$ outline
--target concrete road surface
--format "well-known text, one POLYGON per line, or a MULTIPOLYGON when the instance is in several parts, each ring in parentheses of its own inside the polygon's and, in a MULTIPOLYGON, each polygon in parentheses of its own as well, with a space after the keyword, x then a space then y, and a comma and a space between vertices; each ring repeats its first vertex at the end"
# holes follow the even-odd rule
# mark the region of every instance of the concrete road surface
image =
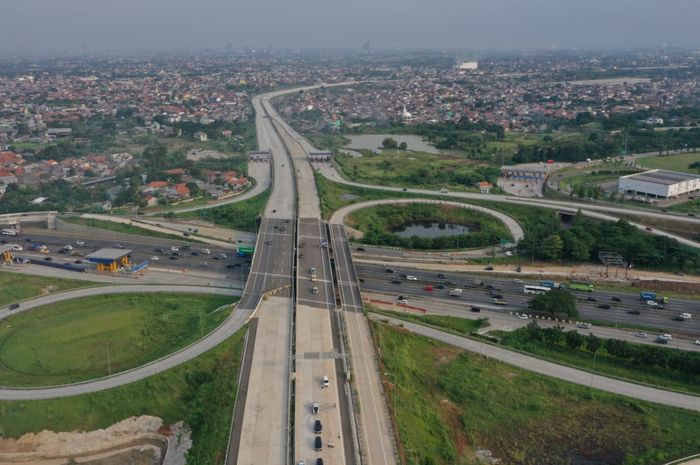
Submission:
POLYGON ((663 390, 593 374, 585 371, 557 364, 488 344, 447 333, 424 326, 401 320, 377 315, 371 315, 376 319, 388 320, 392 325, 399 325, 412 332, 491 358, 501 361, 525 370, 560 379, 576 384, 587 386, 608 392, 655 403, 695 411, 700 411, 700 397, 663 390))
MULTIPOLYGON (((249 319, 251 312, 236 309, 221 325, 205 337, 174 353, 139 367, 110 376, 91 381, 53 387, 22 389, 14 389, 10 388, 0 389, 0 400, 33 400, 65 397, 101 391, 137 381, 151 376, 179 365, 206 352, 222 342, 241 328, 249 319)), ((228 295, 238 295, 240 291, 229 289, 189 286, 165 285, 161 286, 147 285, 136 285, 132 286, 108 286, 75 290, 64 293, 59 293, 34 300, 46 304, 66 299, 67 295, 76 298, 94 295, 130 292, 186 292, 209 293, 228 295)), ((30 303, 26 302, 18 310, 31 308, 30 303)), ((5 318, 9 312, 5 309, 1 311, 5 318)))

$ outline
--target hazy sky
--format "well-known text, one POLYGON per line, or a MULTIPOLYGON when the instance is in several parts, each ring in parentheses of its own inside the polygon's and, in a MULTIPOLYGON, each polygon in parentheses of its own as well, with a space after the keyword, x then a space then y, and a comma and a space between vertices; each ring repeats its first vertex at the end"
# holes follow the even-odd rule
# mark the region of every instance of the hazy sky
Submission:
POLYGON ((550 46, 592 48, 623 48, 667 45, 700 46, 700 0, 0 0, 0 50, 43 49, 131 49, 223 47, 229 41, 236 47, 245 46, 359 48, 368 39, 374 47, 478 49, 544 48, 550 46))

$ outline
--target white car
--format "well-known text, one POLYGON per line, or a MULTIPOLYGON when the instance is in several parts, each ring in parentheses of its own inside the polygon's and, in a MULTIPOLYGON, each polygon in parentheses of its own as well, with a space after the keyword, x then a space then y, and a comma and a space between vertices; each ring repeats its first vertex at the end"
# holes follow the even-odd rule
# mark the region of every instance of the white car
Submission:
POLYGON ((578 323, 577 326, 578 328, 587 329, 591 328, 592 324, 591 323, 587 323, 581 322, 583 323, 578 323))
POLYGON ((65 250, 69 251, 73 250, 73 246, 70 245, 66 245, 62 248, 65 250))
POLYGON ((657 336, 658 339, 662 339, 668 341, 672 340, 672 335, 667 333, 665 333, 657 336))
POLYGON ((523 284, 523 281, 521 279, 515 278, 517 279, 513 279, 513 282, 519 284, 523 284))
POLYGON ((19 244, 15 244, 12 246, 12 250, 18 252, 24 251, 23 250, 23 246, 19 244))
POLYGON ((419 279, 416 276, 408 275, 407 274, 406 279, 409 281, 416 281, 419 279))
POLYGON ((169 249, 173 252, 178 252, 179 250, 179 248, 175 246, 173 246, 169 249))
POLYGON ((322 379, 322 383, 321 387, 324 388, 326 388, 330 386, 330 381, 328 377, 324 375, 322 379))
POLYGON ((636 335, 636 337, 642 338, 646 338, 648 336, 647 333, 643 332, 638 332, 636 335))
POLYGON ((695 339, 694 344, 700 346, 700 339, 696 340, 695 339))
POLYGON ((202 249, 201 252, 202 254, 206 254, 207 255, 211 254, 211 251, 208 249, 202 249))
POLYGON ((150 259, 150 261, 159 261, 159 257, 157 256, 151 256, 150 259))
POLYGON ((85 245, 85 242, 81 240, 76 240, 76 244, 77 246, 81 246, 81 247, 85 245))
POLYGON ((408 302, 408 300, 404 298, 399 298, 398 301, 399 304, 407 304, 408 302))
POLYGON ((519 314, 517 315, 519 319, 525 320, 529 319, 529 316, 526 314, 519 314))

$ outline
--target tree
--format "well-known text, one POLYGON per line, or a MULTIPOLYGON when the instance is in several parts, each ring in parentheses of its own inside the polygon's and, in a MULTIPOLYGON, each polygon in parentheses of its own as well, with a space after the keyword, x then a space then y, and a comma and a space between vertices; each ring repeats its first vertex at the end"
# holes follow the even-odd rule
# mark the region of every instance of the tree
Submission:
POLYGON ((562 289, 553 289, 548 292, 536 296, 528 302, 529 308, 537 313, 544 314, 548 316, 557 316, 578 317, 578 315, 573 294, 566 290, 562 289))
POLYGON ((399 146, 396 140, 392 138, 388 137, 382 141, 382 146, 386 149, 395 149, 399 146))
POLYGON ((398 148, 401 150, 406 150, 407 148, 407 143, 404 141, 398 145, 398 148))
POLYGON ((563 242, 561 238, 558 234, 552 234, 544 238, 541 245, 541 249, 542 253, 547 259, 552 260, 556 260, 560 258, 562 254, 563 248, 563 242))
POLYGON ((694 162, 688 165, 688 168, 698 170, 696 171, 700 172, 700 161, 696 162, 694 162))

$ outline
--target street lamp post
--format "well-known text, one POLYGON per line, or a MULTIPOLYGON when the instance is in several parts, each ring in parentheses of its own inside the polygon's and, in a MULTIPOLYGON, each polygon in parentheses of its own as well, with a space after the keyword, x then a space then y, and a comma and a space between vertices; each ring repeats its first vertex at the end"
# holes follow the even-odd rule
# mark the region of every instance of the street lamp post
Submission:
POLYGON ((395 374, 390 372, 384 372, 385 377, 386 376, 390 376, 391 377, 394 388, 393 389, 392 398, 394 411, 394 415, 396 415, 396 398, 398 387, 395 374))

